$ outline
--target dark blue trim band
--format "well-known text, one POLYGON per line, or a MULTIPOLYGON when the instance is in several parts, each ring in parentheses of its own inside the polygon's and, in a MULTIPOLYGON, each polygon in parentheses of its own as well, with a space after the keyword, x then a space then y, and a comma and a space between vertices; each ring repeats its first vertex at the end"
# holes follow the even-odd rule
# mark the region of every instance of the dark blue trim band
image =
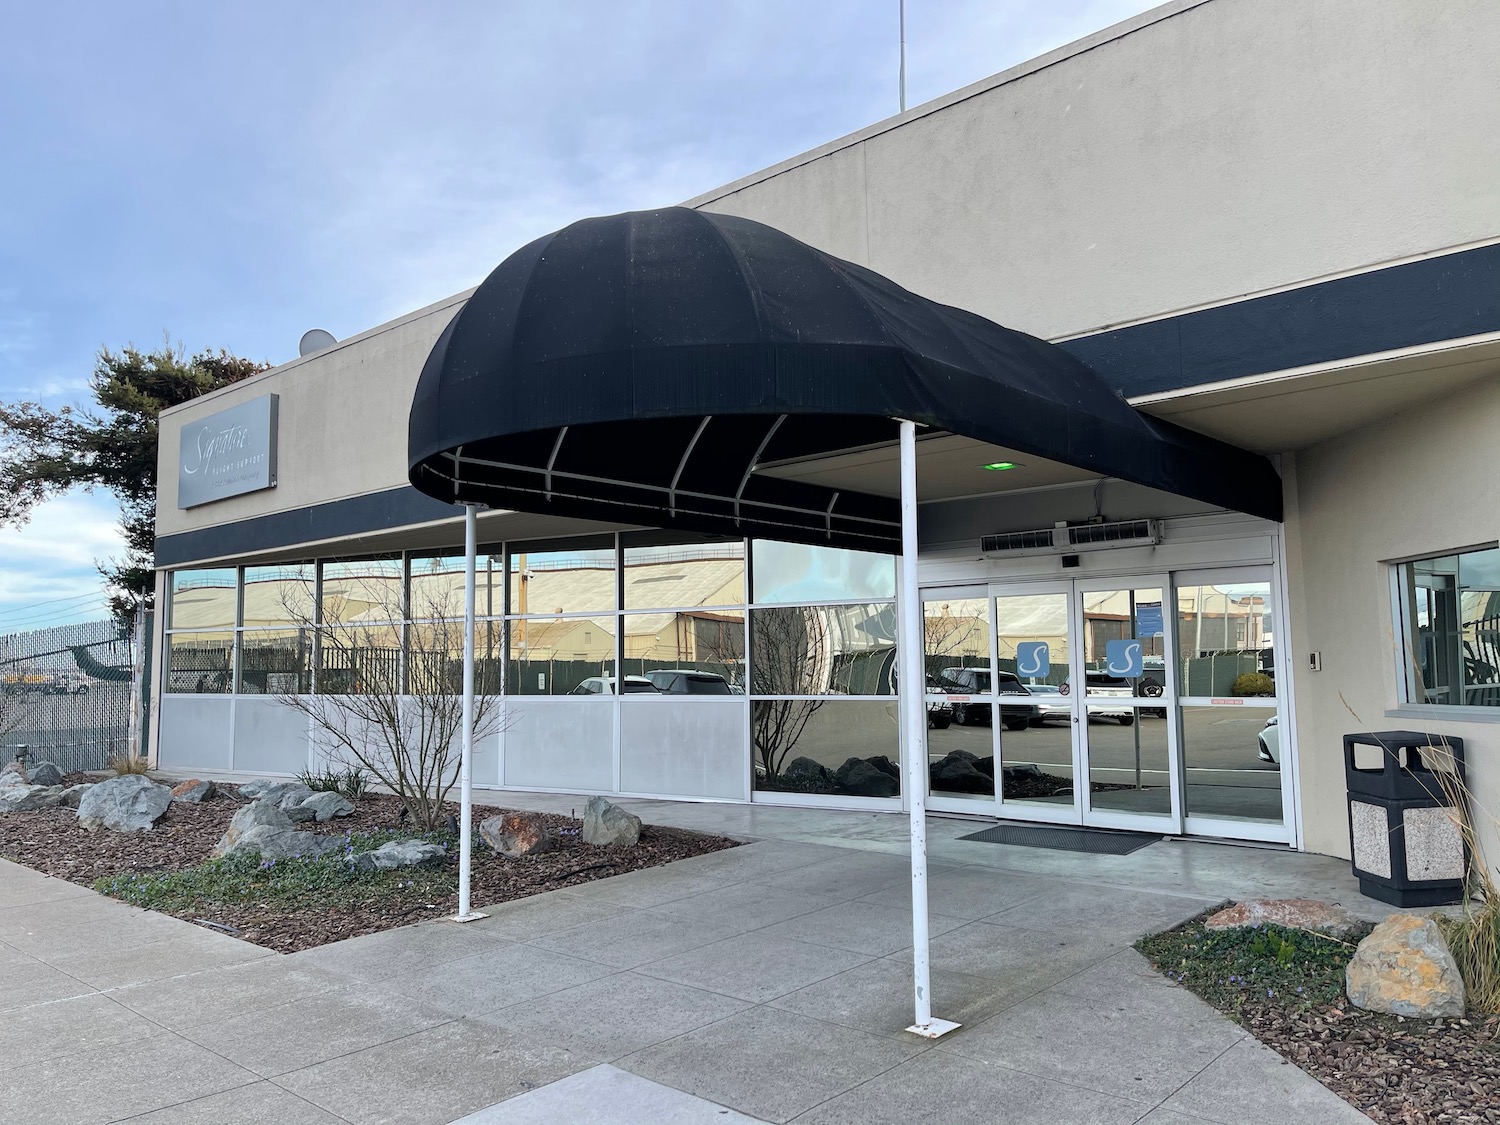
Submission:
POLYGON ((157 568, 170 567, 207 558, 236 556, 320 540, 365 534, 459 516, 463 509, 433 499, 408 486, 157 538, 154 545, 157 568))
POLYGON ((1060 346, 1085 362, 1128 398, 1491 332, 1500 331, 1500 243, 1341 278, 1064 342, 1060 346))

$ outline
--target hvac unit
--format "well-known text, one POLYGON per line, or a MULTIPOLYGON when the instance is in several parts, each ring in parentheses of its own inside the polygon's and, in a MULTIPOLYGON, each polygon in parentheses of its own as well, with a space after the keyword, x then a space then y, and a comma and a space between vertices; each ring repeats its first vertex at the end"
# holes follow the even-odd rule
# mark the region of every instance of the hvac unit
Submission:
POLYGON ((1003 533, 983 537, 980 543, 985 556, 1010 557, 1053 554, 1068 554, 1119 547, 1155 545, 1161 541, 1160 521, 1144 519, 1069 525, 1060 523, 1053 528, 1003 533))

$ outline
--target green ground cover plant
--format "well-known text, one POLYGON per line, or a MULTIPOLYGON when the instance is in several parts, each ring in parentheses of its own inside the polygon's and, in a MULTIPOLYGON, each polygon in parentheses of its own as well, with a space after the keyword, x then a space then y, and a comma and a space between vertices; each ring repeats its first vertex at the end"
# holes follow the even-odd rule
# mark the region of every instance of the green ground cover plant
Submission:
POLYGON ((1136 948, 1170 979, 1180 983, 1227 1014, 1235 1015, 1245 1001, 1275 1000, 1295 1006, 1328 1005, 1344 995, 1346 967, 1358 942, 1340 940, 1306 931, 1270 925, 1208 931, 1200 917, 1173 931, 1147 936, 1136 943, 1136 948))
MULTIPOLYGON (((214 859, 176 871, 123 873, 96 882, 92 889, 144 908, 178 915, 254 903, 295 909, 302 906, 324 910, 331 906, 350 905, 392 895, 415 900, 439 898, 449 893, 455 877, 448 865, 381 871, 358 871, 351 857, 392 840, 414 838, 410 832, 374 831, 346 836, 343 849, 320 857, 271 860, 247 854, 214 859)), ((417 837, 456 849, 457 838, 442 832, 417 837)))

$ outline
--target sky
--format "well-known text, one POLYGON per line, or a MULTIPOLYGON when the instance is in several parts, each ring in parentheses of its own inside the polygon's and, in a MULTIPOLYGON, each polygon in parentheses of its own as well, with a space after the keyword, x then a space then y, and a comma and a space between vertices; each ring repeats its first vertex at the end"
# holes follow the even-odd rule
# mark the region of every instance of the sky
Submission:
MULTIPOLYGON (((98 350, 173 341, 191 352, 210 347, 277 364, 295 357, 299 336, 316 326, 342 338, 475 285, 514 248, 583 216, 674 204, 892 115, 898 108, 898 0, 608 0, 451 0, 429 4, 342 0, 220 0, 216 3, 0 0, 0 401, 83 402, 98 350)), ((913 107, 1152 7, 1144 0, 907 0, 907 99, 913 107)), ((23 529, 0 529, 0 634, 104 616, 103 590, 94 564, 118 555, 117 509, 110 495, 75 493, 42 505, 23 529)))

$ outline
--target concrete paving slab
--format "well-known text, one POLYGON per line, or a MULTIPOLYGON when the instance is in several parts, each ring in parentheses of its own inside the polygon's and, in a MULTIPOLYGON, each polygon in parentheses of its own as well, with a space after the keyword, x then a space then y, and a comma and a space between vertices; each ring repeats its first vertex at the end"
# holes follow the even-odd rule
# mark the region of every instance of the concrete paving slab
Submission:
POLYGON ((887 892, 899 893, 903 887, 910 894, 910 865, 898 857, 851 851, 847 856, 830 858, 801 868, 772 875, 759 880, 771 886, 779 887, 818 897, 830 902, 849 900, 887 892))
POLYGON ((32 960, 7 964, 0 973, 0 1011, 6 1011, 36 1004, 96 993, 95 988, 38 960, 32 960))
POLYGON ((763 1125, 762 1121, 608 1065, 602 1064, 467 1116, 452 1125, 641 1125, 647 1121, 653 1125, 763 1125))
POLYGON ((645 909, 678 899, 720 888, 729 880, 740 881, 739 875, 714 868, 683 872, 673 870, 673 864, 624 874, 566 888, 569 894, 593 903, 613 903, 638 909, 645 909))
POLYGON ((1243 1031, 1200 1000, 1158 977, 1156 982, 1122 980, 1101 986, 1096 992, 1079 994, 1050 988, 973 1027, 963 1029, 939 1041, 935 1048, 1154 1106, 1162 1102, 1245 1036, 1243 1031))
POLYGON ((168 1031, 152 1037, 148 1056, 137 1043, 125 1043, 52 1057, 27 1067, 24 1081, 9 1084, 4 1102, 5 1120, 33 1125, 89 1125, 125 1119, 160 1108, 252 1083, 255 1075, 217 1055, 168 1031))
POLYGON ((129 1119, 130 1125, 217 1125, 345 1125, 344 1119, 326 1111, 268 1081, 260 1081, 251 1084, 153 1111, 129 1119))
POLYGON ((43 902, 73 899, 92 893, 86 888, 62 879, 54 878, 12 862, 0 862, 0 902, 7 907, 27 906, 43 902))
POLYGON ((0 1057, 10 1069, 67 1054, 107 1047, 116 1043, 141 1041, 161 1031, 160 1027, 136 1014, 106 995, 90 994, 0 1012, 0 1057))
MULTIPOLYGON (((756 930, 764 936, 785 938, 882 957, 912 947, 912 914, 910 906, 890 906, 867 900, 854 900, 840 903, 756 930)), ((929 911, 930 935, 937 936, 967 924, 964 920, 929 911)))
POLYGON ((632 972, 623 972, 491 1012, 476 1020, 535 1036, 537 1040, 568 1049, 577 1055, 595 1061, 609 1061, 743 1011, 748 1002, 632 972))
POLYGON ((1205 1119, 1186 1115, 1163 1109, 1157 1108, 1146 1115, 1135 1125, 1215 1125, 1205 1119))
POLYGON ((1150 1105, 936 1051, 928 1050, 811 1109, 796 1118, 797 1125, 907 1125, 912 1121, 937 1120, 946 1125, 993 1125, 997 1122, 1049 1121, 1074 1125, 1133 1125, 1150 1105))
POLYGON ((493 949, 504 943, 495 931, 482 928, 486 923, 455 924, 438 919, 361 936, 289 955, 290 959, 302 965, 366 982, 385 980, 403 973, 424 969, 493 949))
POLYGON ((1257 1041, 1246 1038, 1222 1054, 1162 1104, 1162 1110, 1192 1115, 1220 1125, 1255 1125, 1274 1120, 1279 1125, 1368 1125, 1370 1119, 1312 1077, 1257 1041))
POLYGON ((641 973, 756 1003, 766 1002, 871 960, 870 956, 751 932, 639 967, 641 973))
MULTIPOLYGON (((907 1040, 911 1035, 904 1030, 914 1019, 913 971, 909 958, 891 958, 872 961, 770 1001, 770 1006, 799 1013, 860 1030, 907 1040)), ((935 969, 931 970, 931 995, 935 1015, 966 1025, 978 1023, 1033 994, 1037 988, 1010 987, 1010 982, 935 969)))
POLYGON ((524 1091, 541 1087, 586 1066, 568 1051, 547 1044, 534 1036, 510 1033, 498 1027, 459 1020, 279 1076, 276 1084, 356 1125, 441 1125, 524 1091))
MULTIPOLYGON (((1042 898, 1066 887, 1063 882, 1001 872, 990 868, 970 866, 938 870, 929 875, 929 909, 933 912, 970 921, 982 919, 1000 911, 1042 898)), ((909 906, 912 897, 909 876, 902 884, 866 897, 865 901, 894 906, 909 906)))
POLYGON ((308 966, 296 956, 273 956, 262 959, 111 990, 109 998, 158 1024, 176 1030, 207 1023, 219 1023, 248 1014, 296 1002, 345 986, 347 979, 308 966))
POLYGON ((254 1072, 257 1077, 271 1077, 425 1030, 452 1018, 445 1013, 375 985, 353 983, 302 999, 208 1024, 196 1024, 177 1033, 254 1072))
POLYGON ((117 988, 209 969, 224 967, 277 957, 272 950, 186 924, 160 940, 125 946, 113 940, 107 947, 49 959, 57 968, 101 989, 117 988))
POLYGON ((1108 927, 1125 944, 1131 944, 1138 935, 1168 929, 1214 905, 1220 900, 1200 897, 1155 893, 1137 888, 1127 889, 1078 883, 1049 884, 1046 893, 988 916, 987 921, 1063 933, 1097 930, 1102 919, 1108 919, 1108 927))
POLYGON ((510 1004, 556 992, 612 973, 611 967, 526 944, 508 945, 428 969, 398 976, 385 983, 388 991, 412 998, 454 1016, 479 1015, 510 1004))
POLYGON ((633 1073, 768 1121, 782 1123, 825 1101, 851 1089, 926 1049, 923 1040, 900 1042, 783 1011, 757 1007, 623 1058, 617 1065, 633 1073))
POLYGON ((949 970, 994 978, 1011 988, 1023 986, 1034 992, 1064 979, 1115 954, 1120 946, 1104 926, 1077 934, 1062 934, 984 922, 973 922, 934 937, 929 945, 933 964, 949 970))
POLYGON ((523 942, 592 922, 619 917, 621 913, 632 908, 606 902, 594 903, 562 890, 522 899, 479 907, 478 910, 490 916, 484 921, 464 924, 455 928, 481 930, 484 936, 514 942, 523 942))
POLYGON ((827 908, 829 902, 816 896, 754 882, 741 882, 719 889, 675 900, 650 908, 653 913, 688 920, 705 920, 737 932, 749 932, 794 917, 827 908))
POLYGON ((164 915, 139 909, 87 891, 85 898, 72 895, 24 905, 7 904, 0 908, 0 940, 23 952, 53 960, 73 955, 100 953, 104 948, 97 927, 103 927, 110 944, 127 948, 182 934, 184 923, 164 915))
POLYGON ((648 911, 627 911, 616 916, 532 939, 530 945, 624 969, 659 960, 733 936, 739 931, 704 920, 673 917, 648 911))

